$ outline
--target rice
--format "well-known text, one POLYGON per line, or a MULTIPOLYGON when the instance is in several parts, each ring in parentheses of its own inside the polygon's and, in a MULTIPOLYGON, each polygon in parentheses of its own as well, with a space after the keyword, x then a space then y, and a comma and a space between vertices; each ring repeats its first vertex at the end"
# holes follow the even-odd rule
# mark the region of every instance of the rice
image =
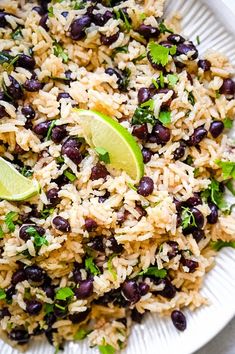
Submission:
POLYGON ((174 311, 188 307, 192 310, 209 303, 200 293, 205 275, 215 264, 216 249, 234 244, 235 236, 235 221, 230 206, 223 202, 223 190, 225 183, 232 192, 232 170, 226 178, 219 162, 234 163, 234 143, 222 126, 220 134, 213 133, 212 122, 230 125, 235 114, 235 84, 230 78, 235 72, 228 58, 219 53, 208 50, 202 64, 198 63, 196 46, 182 38, 179 43, 168 37, 172 30, 177 34, 180 30, 180 14, 165 21, 166 31, 161 30, 164 0, 122 1, 115 2, 101 1, 95 5, 90 0, 80 6, 71 0, 48 3, 49 16, 43 25, 43 17, 34 8, 36 1, 15 0, 7 1, 1 0, 0 4, 6 13, 0 31, 0 55, 11 56, 0 67, 2 87, 0 94, 0 154, 22 173, 39 181, 41 193, 24 202, 0 201, 0 223, 1 245, 0 272, 1 336, 13 346, 27 344, 32 337, 45 334, 50 343, 61 349, 65 341, 81 339, 87 335, 90 346, 110 346, 119 351, 126 345, 132 323, 141 321, 148 310, 161 316, 168 316, 174 311), (144 176, 151 179, 153 186, 152 191, 146 194, 141 191, 141 182, 134 183, 125 171, 117 170, 102 162, 105 174, 91 177, 100 162, 96 152, 87 144, 75 108, 96 110, 115 119, 135 137, 145 157, 144 176), (166 64, 156 65, 147 51, 150 31, 156 42, 173 47, 177 43, 177 53, 168 52, 166 64), (92 14, 78 39, 72 40, 74 21, 84 18, 90 10, 92 14), (74 144, 72 153, 63 153, 68 138, 74 144), (151 119, 143 120, 137 114, 142 111, 145 118, 150 113, 151 119), (198 131, 202 135, 197 143, 193 140, 198 131), (29 56, 24 63, 20 63, 21 54, 29 56), (142 98, 143 87, 147 96, 142 98), (204 71, 203 65, 210 66, 204 71), (164 136, 159 133, 163 128, 164 136))

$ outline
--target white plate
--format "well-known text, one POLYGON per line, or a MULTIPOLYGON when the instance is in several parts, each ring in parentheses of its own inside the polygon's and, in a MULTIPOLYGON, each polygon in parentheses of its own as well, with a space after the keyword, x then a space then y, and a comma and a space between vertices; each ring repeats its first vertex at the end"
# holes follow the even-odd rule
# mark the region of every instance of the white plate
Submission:
MULTIPOLYGON (((157 315, 149 316, 142 325, 135 325, 130 336, 127 349, 122 354, 191 354, 212 339, 232 318, 235 314, 235 262, 234 251, 230 249, 226 249, 221 251, 216 260, 217 265, 206 277, 204 285, 201 293, 209 299, 211 306, 203 307, 193 313, 189 311, 185 311, 187 318, 187 330, 184 332, 178 332, 173 326, 170 319, 161 319, 157 315)), ((221 51, 228 55, 235 65, 235 48, 234 44, 235 28, 235 0, 169 0, 166 11, 168 15, 177 10, 182 14, 183 33, 194 41, 198 35, 201 41, 199 48, 201 55, 207 48, 211 48, 221 51), (234 34, 229 34, 228 30, 234 34)), ((90 349, 85 342, 80 344, 68 343, 63 354, 94 354, 99 353, 94 349, 90 349)), ((54 354, 54 349, 44 342, 33 343, 27 354, 54 354)), ((13 349, 5 343, 0 342, 0 354, 17 354, 17 351, 13 349)))

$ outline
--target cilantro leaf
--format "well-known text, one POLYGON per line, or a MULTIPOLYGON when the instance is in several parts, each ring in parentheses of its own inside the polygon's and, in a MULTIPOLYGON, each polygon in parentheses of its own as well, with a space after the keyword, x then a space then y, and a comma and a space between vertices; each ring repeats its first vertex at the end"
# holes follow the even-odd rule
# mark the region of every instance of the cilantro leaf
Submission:
POLYGON ((53 46, 54 55, 56 55, 56 56, 61 58, 64 63, 67 63, 69 58, 67 53, 64 50, 60 43, 56 41, 54 41, 53 46))
POLYGON ((63 287, 65 288, 62 288, 58 290, 57 290, 55 298, 58 300, 65 300, 74 296, 74 293, 72 289, 68 287, 63 287))
POLYGON ((145 108, 148 107, 152 112, 154 109, 154 101, 153 99, 149 99, 149 100, 145 102, 140 105, 141 108, 145 108))
POLYGON ((51 5, 48 9, 48 15, 49 17, 53 17, 54 15, 54 10, 52 6, 51 5))
POLYGON ((219 251, 223 248, 226 247, 230 247, 235 248, 235 241, 229 241, 231 242, 219 240, 217 241, 211 241, 210 246, 211 244, 211 246, 214 250, 219 251))
POLYGON ((231 129, 233 126, 233 120, 230 119, 230 118, 226 118, 223 120, 224 126, 226 129, 231 129))
POLYGON ((83 329, 85 328, 80 328, 75 334, 73 338, 75 340, 82 340, 87 337, 88 334, 91 333, 91 330, 83 329))
POLYGON ((107 345, 99 345, 98 347, 100 354, 115 354, 116 350, 114 347, 109 344, 105 344, 107 345))
POLYGON ((11 38, 15 40, 18 40, 22 38, 22 30, 21 32, 22 28, 20 27, 16 28, 11 34, 11 38))
POLYGON ((224 197, 223 193, 220 188, 220 184, 217 180, 213 179, 211 179, 211 183, 208 188, 208 189, 203 192, 202 193, 202 197, 205 197, 203 198, 207 199, 209 198, 213 203, 217 205, 219 209, 223 210, 227 209, 228 206, 225 200, 224 201, 224 197))
POLYGON ((169 86, 172 87, 174 87, 179 80, 178 75, 174 74, 168 74, 167 77, 169 86))
POLYGON ((159 115, 159 118, 158 118, 160 122, 164 125, 167 125, 171 123, 171 112, 169 111, 161 111, 159 115))
POLYGON ((98 154, 99 158, 99 160, 104 162, 104 163, 108 164, 110 163, 110 159, 109 154, 107 150, 101 147, 96 147, 95 150, 98 154))
POLYGON ((130 31, 132 27, 130 21, 129 16, 125 14, 125 12, 121 9, 118 10, 114 9, 115 14, 117 19, 121 19, 124 23, 125 28, 127 32, 131 32, 130 31))
POLYGON ((197 227, 197 226, 194 215, 193 214, 191 210, 187 207, 188 208, 183 207, 182 216, 181 214, 182 220, 181 225, 183 229, 185 229, 190 226, 194 226, 197 227))
POLYGON ((54 208, 45 208, 47 209, 43 209, 40 214, 41 218, 45 219, 49 216, 53 214, 54 210, 54 208))
POLYGON ((164 66, 168 63, 169 59, 169 55, 174 55, 176 52, 176 46, 170 47, 172 48, 167 48, 163 46, 152 41, 151 41, 148 46, 148 48, 149 54, 153 63, 156 64, 164 66))
POLYGON ((113 258, 116 257, 116 254, 113 254, 109 259, 107 264, 109 272, 111 273, 115 281, 116 279, 117 281, 117 273, 114 269, 112 263, 113 258))
POLYGON ((65 170, 63 174, 65 175, 63 176, 66 176, 69 180, 69 181, 73 182, 77 179, 76 175, 72 173, 68 170, 65 170))
POLYGON ((167 275, 167 271, 164 269, 157 269, 159 268, 152 266, 154 267, 150 267, 145 270, 140 272, 140 273, 137 274, 140 275, 145 275, 154 276, 162 279, 166 277, 167 275))
POLYGON ((27 234, 34 238, 34 244, 36 247, 40 247, 45 244, 46 245, 48 245, 49 244, 45 237, 40 235, 37 231, 33 226, 29 226, 26 230, 27 234))
POLYGON ((235 179, 235 162, 227 161, 216 160, 215 162, 222 170, 224 180, 225 179, 231 178, 235 179))
POLYGON ((132 184, 128 182, 127 184, 129 188, 135 191, 136 192, 137 192, 137 188, 132 184))
POLYGON ((201 41, 199 35, 197 35, 196 38, 197 44, 200 45, 201 43, 201 41))
POLYGON ((25 177, 31 177, 33 174, 33 172, 29 166, 25 166, 21 168, 20 173, 25 177))
POLYGON ((18 213, 16 212, 10 211, 12 212, 10 212, 6 215, 4 220, 7 227, 10 232, 14 232, 15 230, 15 225, 14 220, 18 215, 18 213))
POLYGON ((85 8, 85 4, 84 1, 76 1, 76 2, 73 8, 75 10, 79 10, 85 8))
POLYGON ((167 26, 163 23, 165 22, 163 20, 159 25, 158 27, 160 31, 160 33, 166 34, 164 33, 169 33, 173 34, 174 33, 173 30, 170 29, 166 27, 167 26))
POLYGON ((235 196, 235 188, 234 184, 232 180, 229 180, 226 184, 226 186, 231 193, 235 196))
POLYGON ((46 141, 50 140, 52 132, 52 129, 56 126, 57 122, 57 120, 53 120, 51 123, 47 132, 46 139, 46 141))
POLYGON ((0 300, 2 300, 6 298, 6 294, 4 290, 2 289, 0 289, 0 300))
POLYGON ((87 270, 91 273, 95 275, 99 275, 100 273, 100 271, 98 267, 96 266, 92 257, 88 257, 90 258, 86 258, 85 262, 85 266, 86 270, 87 270))
POLYGON ((4 233, 1 226, 0 227, 0 239, 3 239, 4 237, 4 233))
POLYGON ((155 123, 155 118, 153 114, 149 109, 148 107, 147 109, 145 108, 137 107, 132 118, 131 124, 133 125, 138 124, 151 123, 153 126, 155 123))
POLYGON ((144 59, 145 57, 146 59, 146 53, 143 53, 136 58, 132 60, 134 64, 135 64, 140 61, 144 59))
POLYGON ((53 312, 53 304, 45 303, 44 308, 45 314, 48 314, 53 312))
POLYGON ((190 105, 194 106, 196 101, 195 102, 195 98, 192 92, 189 92, 188 95, 188 101, 192 104, 190 105))
POLYGON ((112 55, 113 56, 114 56, 118 53, 128 53, 128 46, 126 45, 127 46, 118 47, 113 50, 112 55))

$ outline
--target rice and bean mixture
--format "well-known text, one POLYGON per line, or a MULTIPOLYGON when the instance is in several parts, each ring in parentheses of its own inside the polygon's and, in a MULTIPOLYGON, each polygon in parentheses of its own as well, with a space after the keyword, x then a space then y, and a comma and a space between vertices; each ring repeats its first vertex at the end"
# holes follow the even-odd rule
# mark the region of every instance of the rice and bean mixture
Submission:
POLYGON ((66 340, 80 340, 87 337, 91 347, 98 346, 100 352, 112 354, 125 346, 132 322, 140 323, 147 312, 170 316, 177 330, 186 330, 186 318, 181 310, 186 306, 193 310, 209 302, 199 294, 205 275, 213 266, 216 252, 226 246, 235 246, 235 224, 231 206, 224 200, 224 193, 234 193, 235 164, 234 143, 227 135, 235 113, 233 69, 225 55, 209 51, 201 59, 195 44, 180 35, 180 18, 177 14, 170 20, 163 20, 164 0, 125 1, 111 0, 88 1, 56 0, 52 1, 0 0, 0 69, 1 81, 0 104, 0 154, 28 178, 35 178, 41 186, 40 194, 24 202, 0 201, 0 301, 1 335, 13 345, 26 345, 33 337, 45 334, 48 341, 58 349, 62 349, 66 340), (109 116, 118 121, 136 138, 142 151, 145 167, 144 176, 136 185, 125 172, 112 169, 106 161, 87 145, 74 108, 93 109, 109 116))

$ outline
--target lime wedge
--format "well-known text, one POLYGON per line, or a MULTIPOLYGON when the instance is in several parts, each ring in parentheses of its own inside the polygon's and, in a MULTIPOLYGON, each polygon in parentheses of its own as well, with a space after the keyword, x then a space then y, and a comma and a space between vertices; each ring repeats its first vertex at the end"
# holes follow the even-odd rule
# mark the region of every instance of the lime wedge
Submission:
POLYGON ((40 188, 38 182, 26 178, 22 175, 13 167, 11 163, 8 162, 4 159, 0 157, 0 199, 4 199, 14 201, 20 201, 25 200, 39 193, 40 188))
POLYGON ((111 118, 98 112, 90 110, 80 110, 76 110, 81 126, 83 129, 84 135, 87 142, 91 147, 104 149, 108 152, 111 167, 124 170, 135 182, 138 182, 143 175, 144 167, 142 154, 139 146, 131 134, 121 125, 118 122, 111 118))

